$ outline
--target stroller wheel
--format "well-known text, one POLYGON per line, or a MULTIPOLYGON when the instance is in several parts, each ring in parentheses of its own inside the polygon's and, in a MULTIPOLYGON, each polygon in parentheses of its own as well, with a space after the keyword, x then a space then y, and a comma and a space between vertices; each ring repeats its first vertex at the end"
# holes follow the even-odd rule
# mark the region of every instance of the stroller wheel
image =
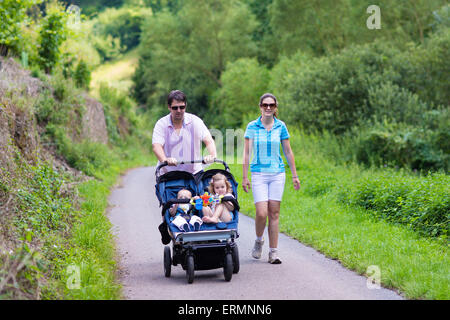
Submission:
POLYGON ((225 256, 224 267, 224 273, 225 279, 226 281, 230 281, 232 277, 233 271, 233 258, 231 253, 227 253, 225 256))
POLYGON ((189 284, 193 283, 194 279, 194 256, 192 255, 188 255, 186 259, 186 274, 187 280, 189 284))
POLYGON ((233 247, 232 251, 233 265, 233 273, 236 274, 239 272, 240 266, 239 257, 239 253, 237 244, 233 247))
POLYGON ((171 266, 172 262, 171 255, 171 251, 169 246, 165 246, 164 249, 164 271, 165 277, 170 277, 171 273, 171 266))

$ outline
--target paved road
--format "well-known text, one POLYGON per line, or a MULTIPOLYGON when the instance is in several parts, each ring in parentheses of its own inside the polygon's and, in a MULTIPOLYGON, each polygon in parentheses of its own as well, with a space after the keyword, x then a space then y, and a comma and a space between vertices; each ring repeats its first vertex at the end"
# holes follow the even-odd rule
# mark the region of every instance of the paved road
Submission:
POLYGON ((243 300, 253 299, 264 300, 336 299, 403 299, 397 293, 386 289, 368 289, 366 278, 344 268, 339 262, 327 258, 318 252, 281 233, 279 241, 280 256, 284 260, 280 266, 267 263, 268 248, 265 244, 262 260, 255 260, 250 255, 254 239, 254 221, 250 218, 241 214, 239 224, 240 236, 237 240, 240 253, 240 272, 234 275, 229 283, 224 280, 223 269, 219 269, 195 272, 194 284, 187 284, 185 272, 180 265, 172 268, 171 278, 165 278, 163 271, 163 247, 157 227, 161 221, 159 204, 154 193, 155 179, 153 167, 133 169, 122 177, 120 185, 112 191, 109 200, 109 218, 112 223, 120 259, 120 277, 123 284, 123 293, 126 299, 189 299, 194 296, 196 300, 210 299, 243 300))

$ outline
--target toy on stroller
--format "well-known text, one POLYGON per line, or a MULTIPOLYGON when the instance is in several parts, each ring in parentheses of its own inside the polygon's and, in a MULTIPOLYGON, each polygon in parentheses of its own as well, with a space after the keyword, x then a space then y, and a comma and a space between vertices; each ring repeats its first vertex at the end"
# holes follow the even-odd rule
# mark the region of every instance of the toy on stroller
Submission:
MULTIPOLYGON (((169 171, 161 176, 159 170, 168 163, 161 163, 156 169, 156 194, 162 207, 163 223, 159 226, 164 246, 164 271, 166 278, 171 276, 171 266, 181 265, 186 274, 188 283, 192 283, 194 279, 194 270, 209 270, 223 267, 225 281, 230 281, 233 273, 239 273, 239 256, 238 249, 235 239, 239 237, 237 228, 238 224, 239 205, 237 201, 237 184, 228 166, 224 161, 216 159, 215 161, 224 165, 225 169, 211 169, 200 173, 195 176, 188 172, 182 171, 169 171), (198 231, 183 232, 171 222, 169 210, 174 203, 183 204, 190 203, 191 199, 177 199, 178 190, 185 189, 191 191, 192 196, 205 194, 212 176, 218 173, 225 175, 231 184, 234 197, 223 197, 221 201, 230 201, 234 206, 233 217, 230 222, 220 222, 216 224, 202 223, 198 231), (172 241, 172 253, 168 244, 172 241)), ((188 163, 204 163, 202 159, 191 161, 179 162, 179 164, 188 163)), ((202 210, 194 211, 201 219, 202 210)))

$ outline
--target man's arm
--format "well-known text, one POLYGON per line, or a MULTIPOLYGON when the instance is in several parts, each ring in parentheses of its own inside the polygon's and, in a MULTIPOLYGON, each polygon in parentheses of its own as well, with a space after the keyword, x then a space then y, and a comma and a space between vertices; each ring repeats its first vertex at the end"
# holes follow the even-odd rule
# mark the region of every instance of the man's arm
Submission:
POLYGON ((205 144, 207 151, 208 149, 209 155, 203 159, 206 161, 204 162, 208 163, 212 163, 217 156, 216 147, 215 143, 211 136, 204 138, 203 141, 205 144))
POLYGON ((164 149, 162 145, 158 143, 153 143, 152 146, 153 151, 160 163, 164 163, 162 162, 167 161, 168 165, 172 166, 173 165, 177 165, 177 160, 174 158, 167 158, 167 156, 165 154, 164 149))
POLYGON ((161 163, 165 161, 166 161, 166 156, 162 145, 158 143, 153 143, 152 145, 153 151, 156 156, 161 163))

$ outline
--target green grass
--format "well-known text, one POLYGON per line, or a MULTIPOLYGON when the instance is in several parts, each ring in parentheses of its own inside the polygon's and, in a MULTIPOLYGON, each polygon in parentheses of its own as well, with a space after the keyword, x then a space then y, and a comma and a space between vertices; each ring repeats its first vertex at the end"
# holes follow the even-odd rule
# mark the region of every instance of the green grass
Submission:
MULTIPOLYGON (((403 226, 376 219, 364 209, 348 205, 339 200, 343 188, 368 171, 355 165, 349 166, 331 164, 319 155, 299 148, 296 153, 297 168, 302 185, 301 190, 295 191, 292 184, 290 172, 287 168, 286 183, 280 214, 280 230, 305 244, 314 248, 331 258, 339 260, 342 265, 361 274, 366 274, 368 266, 375 265, 381 269, 381 284, 385 287, 397 290, 405 297, 411 299, 450 299, 450 262, 447 243, 431 238, 420 237, 417 233, 403 226)), ((239 201, 242 213, 254 217, 255 211, 251 193, 246 194, 239 186, 239 201)), ((230 165, 231 171, 238 182, 242 182, 242 166, 238 164, 230 165)))
POLYGON ((108 204, 107 200, 111 190, 122 173, 128 169, 145 165, 150 165, 155 162, 154 157, 137 149, 121 150, 128 158, 113 162, 107 169, 95 172, 98 179, 88 181, 79 186, 78 190, 83 200, 81 207, 81 217, 74 227, 73 236, 70 241, 74 244, 72 251, 61 264, 60 268, 61 278, 61 283, 64 287, 64 299, 79 299, 83 300, 92 299, 98 300, 121 299, 121 285, 117 281, 117 270, 118 270, 115 245, 111 230, 112 226, 106 214, 108 204), (66 271, 69 266, 75 266, 80 272, 80 289, 70 289, 65 285, 72 275, 66 271))

